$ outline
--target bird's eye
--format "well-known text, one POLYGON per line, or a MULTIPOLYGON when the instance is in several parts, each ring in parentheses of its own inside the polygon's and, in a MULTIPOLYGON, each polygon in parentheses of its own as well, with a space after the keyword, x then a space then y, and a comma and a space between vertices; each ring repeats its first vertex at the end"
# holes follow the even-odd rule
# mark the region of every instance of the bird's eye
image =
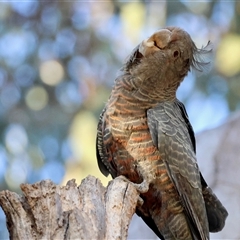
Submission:
POLYGON ((175 58, 179 56, 179 51, 175 50, 177 51, 174 51, 173 55, 174 57, 175 58))

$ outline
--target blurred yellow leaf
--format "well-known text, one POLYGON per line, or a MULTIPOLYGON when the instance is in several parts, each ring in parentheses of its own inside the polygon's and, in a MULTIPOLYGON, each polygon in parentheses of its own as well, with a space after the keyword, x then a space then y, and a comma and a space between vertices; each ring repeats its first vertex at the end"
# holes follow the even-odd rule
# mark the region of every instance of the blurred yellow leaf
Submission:
POLYGON ((97 125, 97 121, 93 114, 89 111, 85 110, 78 113, 73 120, 70 131, 69 136, 73 153, 73 157, 67 161, 66 168, 66 173, 63 180, 63 185, 69 180, 75 178, 78 184, 79 184, 83 178, 89 175, 92 175, 101 179, 102 182, 105 186, 110 179, 103 176, 98 168, 97 163, 95 143, 96 143, 97 125))
POLYGON ((125 36, 126 36, 133 41, 134 44, 139 41, 140 37, 139 35, 141 30, 143 27, 145 20, 145 10, 144 5, 140 2, 130 2, 124 5, 123 4, 121 15, 122 20, 124 29, 125 36))
POLYGON ((35 111, 38 111, 43 109, 47 104, 49 100, 48 91, 47 93, 46 89, 40 86, 34 86, 29 89, 25 97, 25 101, 27 106, 31 109, 35 111))
POLYGON ((236 74, 240 72, 240 36, 236 34, 227 34, 222 40, 217 51, 216 58, 216 66, 219 72, 220 72, 228 77, 234 76, 236 74))
POLYGON ((58 61, 54 60, 49 60, 51 61, 48 61, 41 63, 39 70, 40 76, 42 81, 46 84, 51 85, 49 86, 54 86, 60 83, 63 79, 64 75, 64 71, 63 67, 58 61))
POLYGON ((70 139, 74 155, 78 158, 85 159, 91 159, 95 158, 95 146, 94 142, 95 142, 97 126, 97 122, 93 114, 89 111, 80 111, 74 118, 71 126, 70 133, 70 139))
POLYGON ((101 180, 102 184, 105 186, 107 186, 108 182, 112 179, 110 176, 106 177, 102 174, 98 168, 96 159, 91 159, 94 160, 93 165, 95 164, 95 166, 90 168, 87 168, 88 161, 83 161, 83 164, 69 161, 67 161, 66 168, 66 172, 61 184, 65 186, 67 182, 72 179, 75 179, 77 184, 80 184, 83 179, 90 175, 94 176, 101 180))

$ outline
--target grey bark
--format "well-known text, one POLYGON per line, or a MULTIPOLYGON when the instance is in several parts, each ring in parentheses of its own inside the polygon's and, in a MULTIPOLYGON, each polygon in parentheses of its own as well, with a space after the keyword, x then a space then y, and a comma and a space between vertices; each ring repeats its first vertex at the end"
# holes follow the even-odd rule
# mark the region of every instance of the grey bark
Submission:
POLYGON ((11 239, 38 239, 97 239, 126 239, 131 218, 134 213, 139 195, 133 185, 118 178, 110 182, 106 188, 102 185, 100 181, 94 177, 89 176, 82 181, 80 186, 76 185, 75 180, 71 180, 64 186, 56 185, 48 179, 34 184, 22 184, 21 189, 23 193, 21 196, 8 190, 0 192, 0 204, 6 215, 7 221, 7 225, 11 239))

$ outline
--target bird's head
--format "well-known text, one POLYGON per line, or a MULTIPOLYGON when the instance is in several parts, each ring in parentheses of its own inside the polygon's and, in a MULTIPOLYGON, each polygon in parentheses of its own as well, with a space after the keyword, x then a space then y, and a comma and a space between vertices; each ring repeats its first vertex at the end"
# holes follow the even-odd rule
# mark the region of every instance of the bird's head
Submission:
POLYGON ((176 91, 181 82, 187 74, 191 67, 201 72, 208 64, 208 62, 204 61, 204 55, 210 52, 209 48, 209 44, 204 48, 198 49, 187 32, 177 27, 167 27, 156 32, 151 36, 143 41, 135 48, 125 64, 124 70, 136 76, 141 80, 136 85, 144 90, 152 93, 154 98, 156 94, 168 93, 169 90, 171 94, 175 94, 176 91))

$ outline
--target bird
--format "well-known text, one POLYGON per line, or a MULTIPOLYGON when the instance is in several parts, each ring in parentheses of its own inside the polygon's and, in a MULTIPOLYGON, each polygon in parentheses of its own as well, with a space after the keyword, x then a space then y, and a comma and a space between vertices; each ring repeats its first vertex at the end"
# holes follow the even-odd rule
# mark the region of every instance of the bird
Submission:
POLYGON ((96 147, 96 153, 99 170, 106 176, 110 175, 114 178, 122 176, 132 183, 140 193, 142 203, 137 207, 136 212, 161 240, 205 240, 209 239, 209 232, 217 232, 223 229, 228 212, 206 182, 201 173, 196 158, 196 144, 194 132, 184 105, 176 96, 176 91, 190 70, 202 71, 210 63, 205 61, 205 55, 209 53, 209 43, 204 47, 198 49, 188 33, 179 27, 166 27, 157 31, 137 45, 124 63, 116 79, 108 100, 100 115, 97 128, 96 147))

